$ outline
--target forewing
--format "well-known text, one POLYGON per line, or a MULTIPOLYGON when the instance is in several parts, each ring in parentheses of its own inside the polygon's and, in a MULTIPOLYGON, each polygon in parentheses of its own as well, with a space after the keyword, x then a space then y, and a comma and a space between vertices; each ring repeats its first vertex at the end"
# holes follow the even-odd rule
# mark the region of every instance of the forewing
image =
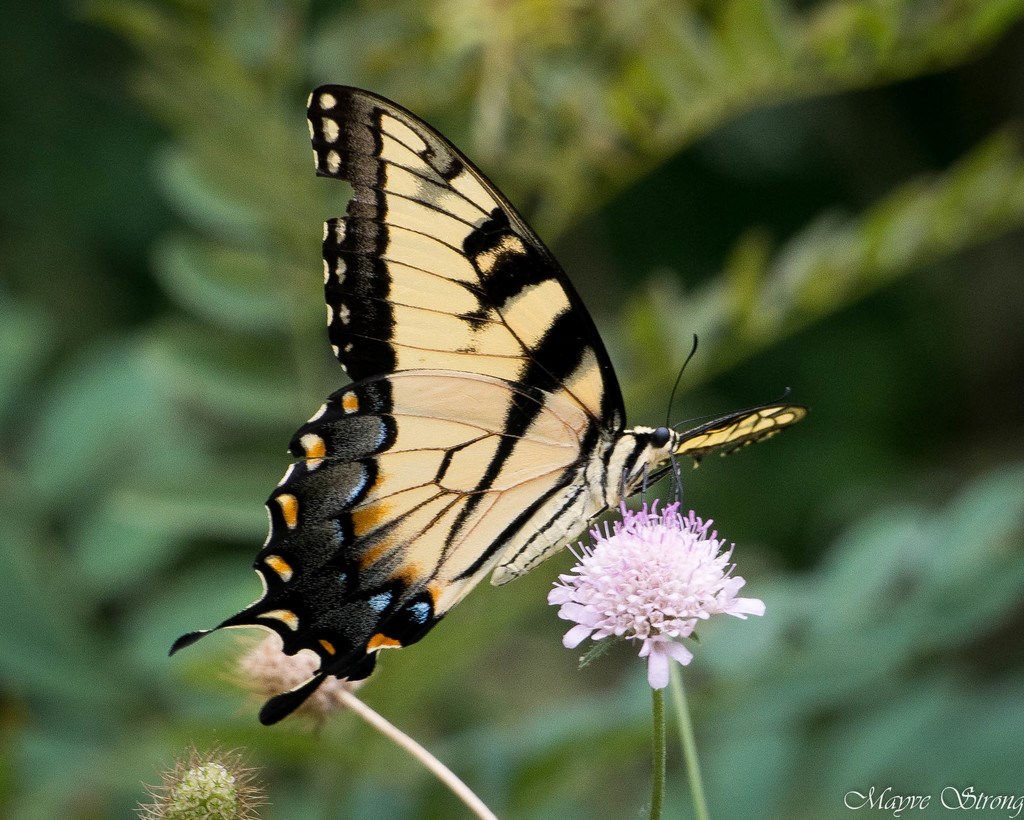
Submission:
POLYGON ((746 446, 768 438, 805 417, 808 411, 802 405, 768 405, 736 412, 699 426, 684 433, 674 455, 687 455, 697 462, 710 453, 717 452, 726 455, 746 446))
POLYGON ((435 368, 484 374, 553 392, 564 391, 608 430, 621 430, 624 418, 621 395, 607 354, 590 317, 558 263, 497 189, 447 140, 404 108, 368 92, 341 86, 322 86, 311 95, 308 114, 317 174, 349 181, 353 189, 346 216, 326 222, 323 249, 330 339, 336 354, 353 379, 412 369, 435 368))

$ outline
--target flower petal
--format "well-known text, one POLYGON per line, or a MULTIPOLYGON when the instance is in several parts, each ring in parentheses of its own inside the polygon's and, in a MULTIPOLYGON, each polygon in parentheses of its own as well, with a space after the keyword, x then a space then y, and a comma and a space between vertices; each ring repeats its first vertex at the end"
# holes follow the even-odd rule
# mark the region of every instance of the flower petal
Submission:
POLYGON ((559 605, 564 604, 572 600, 573 589, 560 585, 556 585, 550 590, 547 601, 551 605, 559 605))
POLYGON ((763 616, 766 610, 766 606, 762 600, 754 598, 736 598, 725 611, 729 614, 742 618, 746 614, 763 616))
POLYGON ((667 642, 663 645, 664 652, 673 659, 682 665, 688 665, 693 658, 693 654, 682 644, 673 641, 667 642))
POLYGON ((652 689, 662 689, 667 686, 669 678, 669 657, 664 651, 664 646, 660 644, 654 646, 649 650, 648 665, 648 682, 652 689))
POLYGON ((595 623, 599 618, 592 608, 572 601, 562 605, 558 612, 558 617, 565 620, 570 620, 580 623, 595 623))
POLYGON ((682 640, 692 635, 695 627, 718 613, 741 618, 766 612, 763 600, 736 597, 746 581, 734 574, 733 547, 711 529, 712 522, 700 520, 692 510, 684 519, 675 503, 660 510, 657 502, 634 513, 621 506, 622 520, 591 529, 592 546, 581 545, 573 554, 578 562, 568 573, 562 574, 547 596, 550 603, 559 607, 558 616, 575 624, 563 637, 564 646, 573 649, 589 636, 593 642, 613 635, 640 642, 639 656, 648 660, 648 680, 654 688, 666 686, 672 660, 686 666, 694 657, 682 640))
POLYGON ((569 630, 563 637, 562 641, 564 646, 569 649, 574 649, 585 639, 592 633, 592 628, 582 624, 578 624, 569 630))

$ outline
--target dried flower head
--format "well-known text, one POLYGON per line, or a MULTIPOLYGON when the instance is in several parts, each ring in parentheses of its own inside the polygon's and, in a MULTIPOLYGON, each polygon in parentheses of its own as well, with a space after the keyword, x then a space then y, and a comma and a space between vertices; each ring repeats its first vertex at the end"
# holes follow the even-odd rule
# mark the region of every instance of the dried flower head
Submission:
POLYGON ((257 820, 256 807, 267 803, 263 790, 255 781, 255 770, 244 766, 239 753, 216 750, 203 754, 190 747, 184 757, 178 760, 173 771, 164 774, 162 785, 155 787, 146 787, 153 801, 138 807, 139 816, 144 820, 257 820))
MULTIPOLYGON (((310 651, 301 651, 293 656, 283 653, 280 636, 270 632, 266 637, 249 647, 239 660, 236 679, 239 684, 263 699, 288 691, 307 681, 319 669, 319 659, 310 651)), ((318 724, 343 707, 337 695, 341 691, 355 692, 365 681, 350 681, 328 676, 294 713, 313 718, 318 724)))
POLYGON ((677 502, 657 512, 657 501, 637 512, 621 507, 622 519, 609 526, 592 528, 593 547, 580 544, 578 563, 569 574, 562 574, 547 598, 550 604, 560 606, 559 617, 577 623, 563 636, 563 645, 573 649, 589 636, 595 641, 614 636, 643 642, 638 655, 648 658, 648 681, 653 689, 667 686, 670 659, 686 666, 694 656, 680 641, 692 635, 698 623, 715 614, 728 614, 744 619, 748 614, 763 615, 766 607, 760 599, 735 597, 745 582, 742 577, 732 575, 732 544, 722 553, 724 543, 711 528, 712 520, 704 521, 691 512, 686 518, 679 514, 677 502))

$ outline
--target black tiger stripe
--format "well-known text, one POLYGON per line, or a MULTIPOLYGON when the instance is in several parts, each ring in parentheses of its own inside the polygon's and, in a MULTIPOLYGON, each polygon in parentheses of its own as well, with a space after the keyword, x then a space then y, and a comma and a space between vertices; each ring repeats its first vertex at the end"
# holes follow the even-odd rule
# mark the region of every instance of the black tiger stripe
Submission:
MULTIPOLYGON (((577 468, 577 485, 574 492, 566 497, 565 501, 552 515, 547 526, 537 530, 511 555, 503 556, 503 563, 511 563, 520 555, 531 547, 537 538, 542 536, 577 500, 587 488, 585 482, 582 478, 583 468, 577 468)), ((501 541, 508 541, 518 532, 518 528, 514 530, 510 527, 502 533, 501 541)), ((543 503, 550 499, 554 493, 543 495, 543 503)), ((563 489, 574 482, 570 481, 562 485, 559 489, 563 489)), ((542 505, 538 505, 533 511, 535 512, 542 505)))
MULTIPOLYGON (((519 515, 502 532, 481 554, 479 558, 458 576, 459 580, 470 577, 486 564, 494 554, 503 548, 533 514, 557 493, 565 489, 577 474, 582 474, 593 455, 601 436, 601 431, 595 424, 589 424, 580 445, 580 454, 576 462, 566 468, 561 481, 557 482, 549 491, 541 495, 519 515)), ((510 456, 514 443, 503 456, 499 450, 488 469, 489 473, 501 457, 501 464, 510 456)))
POLYGON ((431 167, 427 167, 436 173, 430 174, 395 159, 367 152, 339 148, 337 143, 333 144, 315 140, 314 144, 317 148, 317 172, 319 176, 344 179, 353 185, 365 188, 379 188, 390 195, 405 198, 429 206, 433 205, 439 211, 458 219, 458 215, 435 205, 436 199, 449 195, 454 195, 478 211, 484 219, 490 212, 482 208, 478 202, 446 184, 446 178, 431 167), (386 167, 400 169, 417 178, 425 189, 437 192, 433 199, 412 197, 389 188, 386 177, 386 167), (338 171, 329 170, 328 156, 332 151, 339 160, 338 171))
POLYGON ((498 551, 504 548, 508 540, 513 537, 536 512, 553 496, 564 489, 569 484, 579 465, 575 464, 567 468, 563 474, 563 480, 559 482, 549 490, 537 498, 530 504, 486 547, 472 564, 456 576, 454 580, 464 580, 472 577, 484 567, 498 551))

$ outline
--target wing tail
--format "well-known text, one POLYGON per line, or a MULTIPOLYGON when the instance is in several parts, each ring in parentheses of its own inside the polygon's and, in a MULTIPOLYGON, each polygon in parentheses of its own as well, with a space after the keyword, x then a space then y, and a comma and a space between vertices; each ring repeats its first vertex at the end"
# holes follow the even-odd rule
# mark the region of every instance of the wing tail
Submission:
POLYGON ((175 640, 170 649, 168 655, 172 656, 180 650, 193 644, 206 635, 215 630, 208 629, 204 629, 187 633, 182 635, 175 640))
POLYGON ((320 686, 324 682, 326 675, 323 671, 319 671, 308 680, 293 689, 270 698, 259 711, 259 720, 264 725, 273 725, 292 713, 302 705, 320 686))

